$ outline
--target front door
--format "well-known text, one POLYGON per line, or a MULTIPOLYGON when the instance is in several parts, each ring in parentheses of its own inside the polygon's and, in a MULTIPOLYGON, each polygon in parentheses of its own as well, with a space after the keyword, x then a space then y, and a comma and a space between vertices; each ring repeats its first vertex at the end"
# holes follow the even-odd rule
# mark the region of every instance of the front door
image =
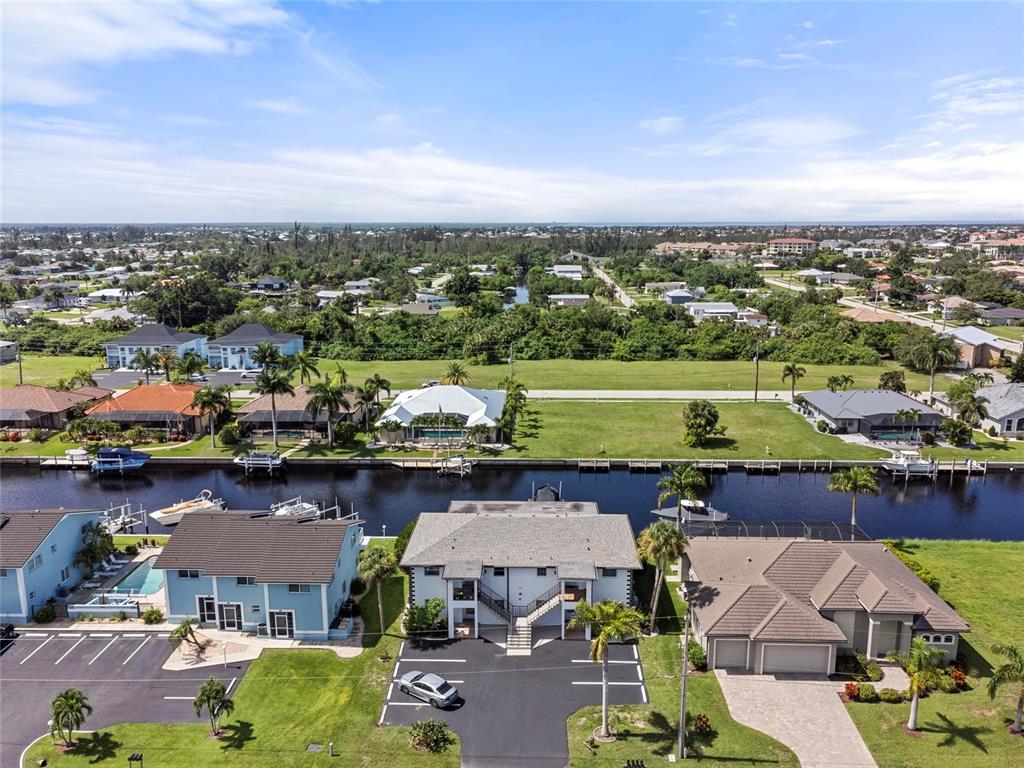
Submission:
POLYGON ((235 630, 240 631, 242 628, 242 606, 239 604, 222 603, 217 606, 219 617, 218 627, 222 630, 235 630))
POLYGON ((202 596, 197 598, 198 606, 198 616, 200 624, 206 624, 213 623, 217 620, 215 599, 211 596, 202 596))
POLYGON ((294 614, 290 611, 270 611, 269 616, 270 632, 272 637, 283 638, 290 638, 294 636, 294 614))

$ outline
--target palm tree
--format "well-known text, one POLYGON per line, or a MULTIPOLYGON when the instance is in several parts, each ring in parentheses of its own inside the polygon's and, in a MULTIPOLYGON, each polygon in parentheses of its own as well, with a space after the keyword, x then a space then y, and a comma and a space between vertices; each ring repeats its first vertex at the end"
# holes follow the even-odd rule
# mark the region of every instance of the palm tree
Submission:
POLYGON ((306 409, 311 413, 315 421, 317 415, 322 411, 326 411, 328 443, 329 447, 333 447, 334 443, 333 425, 340 411, 349 411, 349 402, 347 396, 348 388, 334 376, 330 376, 325 380, 309 386, 307 391, 310 396, 306 409))
POLYGON ((305 384, 315 378, 320 378, 320 373, 318 367, 318 359, 311 352, 305 351, 301 351, 290 357, 288 361, 292 369, 298 372, 300 384, 305 384))
POLYGON ((920 409, 916 408, 911 408, 908 412, 909 421, 914 426, 912 432, 917 430, 917 425, 920 421, 923 415, 923 413, 920 409))
POLYGON ((96 387, 97 383, 90 369, 86 368, 82 368, 75 371, 68 383, 71 388, 82 386, 89 386, 96 387))
POLYGON ((909 691, 912 697, 907 729, 911 731, 916 731, 920 692, 930 683, 935 683, 939 677, 938 670, 944 656, 941 650, 931 647, 919 636, 912 639, 909 653, 896 654, 897 661, 905 667, 910 678, 909 691))
POLYGON ((158 362, 155 355, 147 349, 143 348, 138 350, 133 357, 131 361, 131 365, 134 369, 144 371, 146 384, 150 384, 150 376, 158 367, 158 362))
POLYGON ((197 620, 188 618, 184 620, 168 634, 168 639, 173 648, 184 642, 193 646, 197 649, 201 648, 201 643, 195 631, 198 624, 197 620))
POLYGON ((371 412, 375 404, 376 398, 376 391, 365 387, 355 387, 351 389, 356 405, 362 408, 363 412, 363 426, 364 430, 368 429, 371 412))
POLYGON ((971 393, 963 396, 957 401, 956 406, 959 418, 964 422, 973 427, 979 424, 979 422, 988 417, 988 412, 985 398, 977 395, 976 393, 971 393))
POLYGON ((687 541, 685 535, 668 520, 662 520, 652 524, 643 530, 638 539, 638 553, 641 560, 655 566, 656 572, 651 602, 651 611, 649 631, 653 633, 656 625, 661 589, 666 571, 670 561, 681 557, 687 541))
POLYGON ((219 414, 231 408, 231 385, 224 385, 216 387, 208 385, 195 392, 191 405, 191 407, 199 409, 200 418, 210 415, 210 425, 211 447, 216 448, 215 435, 216 420, 219 414))
POLYGON ((590 630, 591 636, 590 658, 592 662, 602 664, 602 717, 601 736, 609 739, 608 718, 608 650, 610 642, 615 641, 622 642, 641 633, 646 620, 642 613, 619 602, 609 600, 592 604, 584 601, 577 604, 574 617, 565 627, 571 630, 582 628, 590 630))
POLYGON ((203 708, 207 710, 211 726, 211 732, 213 736, 219 735, 220 731, 219 723, 222 716, 231 713, 235 707, 233 701, 228 695, 224 683, 212 676, 201 685, 193 702, 194 708, 197 718, 202 716, 203 708))
MULTIPOLYGON (((673 496, 677 497, 677 527, 678 531, 683 531, 683 506, 684 500, 694 501, 698 499, 700 494, 706 491, 708 486, 707 480, 702 472, 693 464, 679 466, 675 465, 670 467, 670 475, 661 478, 656 485, 661 491, 658 500, 658 508, 661 509, 664 502, 673 496)), ((682 567, 682 562, 680 556, 680 574, 682 567)))
POLYGON ((71 688, 60 693, 51 701, 51 737, 55 730, 57 734, 64 742, 65 746, 70 747, 73 742, 73 733, 84 725, 87 715, 93 714, 93 709, 84 693, 80 689, 71 688))
POLYGON ((379 548, 371 548, 364 552, 358 563, 358 570, 363 579, 369 584, 375 585, 378 606, 380 634, 383 635, 385 631, 382 592, 382 581, 393 573, 397 567, 397 563, 392 552, 379 548))
POLYGON ((853 539, 856 523, 857 495, 866 494, 878 496, 880 492, 874 469, 866 466, 852 466, 847 469, 837 471, 831 475, 828 486, 828 490, 835 492, 851 494, 851 539, 853 539))
POLYGON ((468 428, 465 433, 467 438, 479 444, 482 440, 490 435, 491 429, 490 427, 484 424, 477 424, 468 428))
POLYGON ((994 670, 988 684, 988 693, 991 699, 994 699, 1001 685, 1008 684, 1017 687, 1018 699, 1015 719, 1011 727, 1012 733, 1020 733, 1022 729, 1022 715, 1024 715, 1024 652, 1012 644, 996 644, 992 646, 993 652, 1007 658, 1008 662, 994 670))
POLYGON ((373 388, 376 396, 376 403, 379 405, 381 391, 386 391, 390 397, 391 391, 391 382, 387 379, 383 377, 378 373, 374 373, 365 381, 364 386, 373 388))
POLYGON ((471 377, 464 364, 458 361, 453 361, 449 363, 445 372, 441 377, 441 382, 450 385, 462 385, 467 384, 471 377))
POLYGON ((282 355, 279 348, 271 342, 260 342, 251 355, 252 362, 264 369, 275 368, 281 365, 282 361, 282 355))
POLYGON ((294 389, 290 382, 290 376, 285 372, 270 368, 265 368, 257 376, 253 384, 253 391, 262 395, 270 395, 271 400, 272 432, 274 449, 278 448, 276 396, 294 394, 294 389))
POLYGON ((795 396, 795 388, 799 379, 805 376, 806 370, 795 362, 793 362, 784 366, 782 374, 782 382, 790 380, 791 386, 791 401, 795 396))
POLYGON ((172 374, 177 367, 180 359, 177 351, 169 347, 162 347, 155 353, 154 358, 157 363, 158 367, 164 371, 168 382, 173 381, 172 374))
POLYGON ((908 356, 912 364, 917 367, 928 370, 930 375, 929 394, 929 403, 933 402, 936 372, 938 368, 953 365, 959 358, 960 354, 955 340, 950 335, 930 334, 921 336, 914 341, 908 352, 908 356))
POLYGON ((186 380, 190 379, 192 375, 202 373, 206 366, 204 359, 194 350, 187 350, 182 356, 177 368, 184 376, 186 380))
POLYGON ((892 419, 894 426, 896 423, 905 425, 903 430, 904 434, 908 431, 906 427, 911 418, 911 413, 909 409, 899 409, 893 413, 892 419))

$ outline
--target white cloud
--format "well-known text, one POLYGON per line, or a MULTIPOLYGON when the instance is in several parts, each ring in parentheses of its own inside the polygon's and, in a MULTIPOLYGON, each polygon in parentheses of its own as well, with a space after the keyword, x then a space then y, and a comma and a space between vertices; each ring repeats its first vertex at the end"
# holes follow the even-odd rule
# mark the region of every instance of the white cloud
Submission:
POLYGON ((809 30, 814 28, 814 24, 813 21, 807 20, 797 25, 805 29, 809 30))
POLYGON ((797 47, 833 47, 840 44, 844 41, 832 39, 822 39, 818 40, 803 41, 797 44, 797 47))
POLYGON ((708 124, 712 132, 711 139, 686 144, 674 143, 643 151, 650 156, 677 155, 692 155, 706 157, 730 156, 743 154, 804 153, 829 149, 838 142, 860 135, 862 131, 853 124, 832 118, 809 115, 802 118, 780 118, 758 117, 715 119, 708 124))
POLYGON ((309 108, 291 99, 266 99, 262 100, 253 100, 245 102, 245 105, 251 108, 282 115, 299 115, 309 113, 309 108))
POLYGON ((378 125, 387 127, 396 126, 401 123, 402 119, 400 114, 394 112, 378 115, 373 121, 378 125))
POLYGON ((237 3, 121 0, 117 2, 12 2, 0 4, 3 52, 3 101, 58 106, 86 103, 97 99, 103 94, 86 84, 90 67, 185 52, 196 54, 229 54, 247 51, 246 35, 250 30, 281 25, 289 17, 269 0, 249 0, 237 3))
POLYGON ((645 131, 658 135, 664 135, 672 133, 681 129, 686 125, 682 117, 667 115, 642 121, 638 124, 645 131))
POLYGON ((706 60, 707 63, 719 66, 731 66, 746 69, 789 70, 800 68, 802 65, 796 62, 785 62, 781 63, 769 62, 759 58, 745 57, 726 57, 722 58, 714 58, 706 60))
POLYGON ((935 83, 940 90, 932 96, 931 100, 940 104, 944 113, 949 116, 967 117, 978 116, 1003 116, 1024 112, 1024 77, 993 77, 981 79, 965 75, 959 75, 952 78, 946 78, 935 83))
POLYGON ((726 13, 722 25, 731 27, 737 25, 737 18, 736 14, 732 13, 726 13))
POLYGON ((791 61, 814 62, 817 60, 808 54, 804 53, 778 53, 778 58, 791 61))

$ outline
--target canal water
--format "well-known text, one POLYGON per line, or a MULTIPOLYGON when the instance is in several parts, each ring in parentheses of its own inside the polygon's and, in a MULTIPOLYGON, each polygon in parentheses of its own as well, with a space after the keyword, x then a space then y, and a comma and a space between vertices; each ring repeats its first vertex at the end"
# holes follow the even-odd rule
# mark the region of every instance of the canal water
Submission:
MULTIPOLYGON (((297 497, 332 505, 336 500, 345 511, 354 508, 370 535, 395 534, 421 511, 444 511, 452 499, 527 500, 543 483, 561 487, 565 500, 596 501, 603 512, 628 514, 636 532, 656 518, 649 511, 656 506, 658 475, 615 471, 593 474, 562 470, 478 468, 466 479, 443 478, 430 471, 389 468, 357 468, 303 469, 292 466, 281 479, 247 479, 234 469, 182 469, 150 466, 138 477, 93 479, 87 471, 5 468, 0 483, 0 509, 71 508, 104 508, 127 501, 151 511, 194 496, 203 488, 226 500, 229 509, 267 509, 271 503, 297 497)), ((1024 473, 991 473, 986 476, 903 483, 880 473, 881 496, 858 499, 858 524, 871 537, 904 537, 1024 540, 1024 473)), ((765 477, 734 472, 715 476, 707 500, 734 519, 754 525, 767 522, 849 523, 850 496, 827 491, 826 473, 786 473, 765 477)), ((164 530, 150 522, 150 533, 164 530)))

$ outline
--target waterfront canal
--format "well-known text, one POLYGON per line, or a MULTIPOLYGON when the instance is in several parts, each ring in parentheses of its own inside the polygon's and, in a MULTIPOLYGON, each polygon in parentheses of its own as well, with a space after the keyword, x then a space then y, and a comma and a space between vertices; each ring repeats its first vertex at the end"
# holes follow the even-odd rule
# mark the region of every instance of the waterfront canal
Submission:
MULTIPOLYGON (((592 474, 561 470, 478 467, 469 479, 440 478, 433 471, 390 468, 291 468, 280 480, 248 479, 233 469, 149 467, 138 477, 93 479, 87 471, 47 470, 5 467, 0 482, 0 509, 69 508, 104 508, 129 501, 150 511, 195 495, 204 488, 225 499, 229 509, 265 509, 274 502, 296 497, 354 508, 372 535, 395 534, 421 511, 444 511, 451 499, 528 499, 541 484, 561 485, 564 499, 596 501, 603 512, 628 514, 636 532, 655 519, 649 512, 657 503, 657 474, 632 473, 622 470, 592 474)), ((879 472, 881 496, 858 499, 858 524, 871 537, 973 538, 1000 540, 1024 540, 1024 472, 990 472, 987 476, 904 483, 879 472)), ((850 496, 827 491, 827 474, 790 472, 766 477, 733 472, 714 476, 708 501, 734 519, 753 524, 776 521, 849 523, 850 496)), ((151 532, 163 530, 151 522, 151 532)))

